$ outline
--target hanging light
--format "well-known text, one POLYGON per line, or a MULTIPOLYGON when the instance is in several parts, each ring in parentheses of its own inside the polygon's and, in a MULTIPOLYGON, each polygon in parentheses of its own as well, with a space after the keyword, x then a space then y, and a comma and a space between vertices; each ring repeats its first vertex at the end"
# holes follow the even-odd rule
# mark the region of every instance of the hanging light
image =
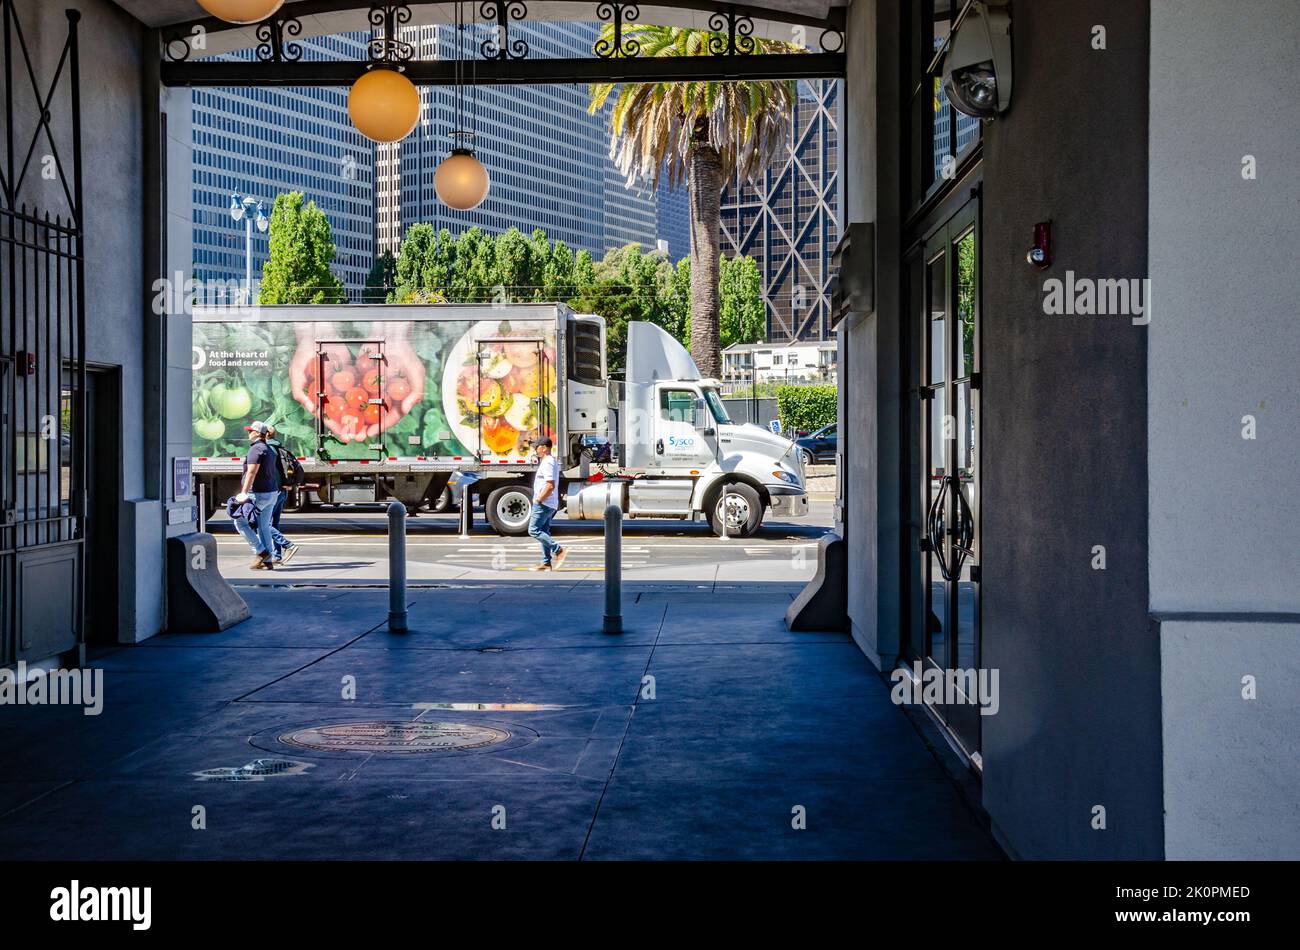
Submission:
POLYGON ((351 87, 348 98, 348 112, 353 123, 362 134, 374 141, 383 143, 396 142, 408 136, 418 122, 420 111, 420 94, 415 85, 396 68, 380 65, 367 71, 351 87))
POLYGON ((454 147, 448 157, 441 162, 435 172, 434 185, 437 196, 451 208, 463 211, 471 210, 479 205, 486 197, 490 187, 490 177, 486 168, 476 157, 471 149, 464 147, 454 147))
POLYGON ((470 85, 473 98, 470 126, 465 123, 465 103, 464 62, 461 54, 462 38, 465 26, 462 2, 455 5, 457 44, 455 74, 455 99, 457 126, 452 132, 453 146, 448 157, 441 162, 435 172, 434 185, 438 198, 451 208, 462 211, 472 210, 484 201, 490 188, 490 174, 466 143, 474 139, 476 120, 476 88, 472 76, 470 85))
POLYGON ((412 59, 415 49, 413 45, 400 39, 398 33, 400 25, 411 20, 410 7, 402 4, 370 7, 369 20, 381 32, 372 36, 368 44, 369 64, 365 73, 355 81, 349 92, 348 105, 349 116, 357 129, 373 141, 383 143, 397 142, 411 133, 419 119, 421 103, 419 90, 403 73, 403 63, 412 59))
POLYGON ((198 0, 200 6, 213 16, 231 23, 240 24, 251 24, 265 19, 279 10, 285 0, 198 0))

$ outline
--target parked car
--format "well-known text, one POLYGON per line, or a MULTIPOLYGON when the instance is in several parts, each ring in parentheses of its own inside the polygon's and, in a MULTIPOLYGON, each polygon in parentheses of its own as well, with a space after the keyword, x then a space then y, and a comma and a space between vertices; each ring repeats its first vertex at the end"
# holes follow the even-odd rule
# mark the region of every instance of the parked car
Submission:
POLYGON ((805 466, 820 462, 834 462, 837 449, 837 423, 832 423, 808 435, 802 436, 796 439, 796 444, 799 448, 802 459, 805 466))

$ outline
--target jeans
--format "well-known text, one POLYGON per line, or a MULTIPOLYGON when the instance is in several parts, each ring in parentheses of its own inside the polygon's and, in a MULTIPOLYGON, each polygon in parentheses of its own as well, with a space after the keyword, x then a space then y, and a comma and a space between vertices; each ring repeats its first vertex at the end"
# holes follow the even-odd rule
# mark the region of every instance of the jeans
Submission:
POLYGON ((542 549, 543 563, 550 564, 554 554, 561 546, 554 541, 549 532, 557 510, 545 505, 534 503, 531 508, 528 530, 528 534, 540 542, 542 549))
POLYGON ((275 505, 281 494, 279 491, 250 493, 250 499, 257 512, 257 530, 255 534, 246 519, 237 517, 234 522, 237 530, 258 556, 264 553, 273 554, 275 550, 273 515, 275 505))
POLYGON ((287 499, 287 491, 280 489, 279 497, 275 505, 272 520, 272 536, 274 545, 273 552, 274 556, 278 557, 286 547, 293 543, 280 532, 279 528, 282 512, 287 499))

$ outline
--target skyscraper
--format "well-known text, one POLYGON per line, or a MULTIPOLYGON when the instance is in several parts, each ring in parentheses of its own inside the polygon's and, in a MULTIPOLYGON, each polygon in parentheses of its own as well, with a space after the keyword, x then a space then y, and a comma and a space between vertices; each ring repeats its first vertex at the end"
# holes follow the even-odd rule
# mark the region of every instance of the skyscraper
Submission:
POLYGON ((829 340, 831 257, 841 235, 842 211, 839 141, 841 114, 840 80, 800 81, 795 113, 788 138, 758 181, 748 182, 738 178, 726 186, 722 198, 722 248, 725 256, 747 255, 759 262, 768 314, 767 340, 774 343, 829 340))
MULTIPOLYGON (((375 157, 373 144, 354 128, 347 113, 347 89, 326 87, 194 88, 192 89, 194 277, 201 281, 242 281, 245 273, 245 228, 230 218, 231 193, 263 199, 267 216, 277 194, 298 190, 319 206, 330 222, 338 254, 332 268, 354 298, 363 286, 374 256, 375 157)), ((363 60, 369 34, 352 33, 301 40, 304 60, 363 60)), ((268 235, 252 229, 253 281, 259 280, 268 252, 268 235)), ((252 58, 252 50, 227 55, 234 60, 252 58)))
MULTIPOLYGON (((433 186, 434 172, 452 147, 451 131, 457 128, 454 88, 438 86, 421 87, 422 111, 416 130, 400 143, 376 149, 376 249, 397 252, 404 231, 414 223, 427 223, 455 234, 474 226, 495 234, 514 226, 526 232, 539 227, 551 238, 600 258, 608 249, 635 242, 654 250, 661 227, 671 222, 659 209, 659 195, 644 188, 628 187, 609 157, 609 137, 606 114, 588 115, 588 88, 584 85, 539 84, 471 87, 466 94, 475 151, 492 176, 489 195, 479 207, 461 213, 439 202, 433 186)), ((525 41, 534 57, 588 57, 600 27, 595 24, 554 22, 526 23, 511 26, 511 38, 525 41)), ((404 27, 401 38, 415 45, 417 59, 456 58, 458 33, 453 26, 404 27)), ((461 56, 477 55, 480 43, 489 35, 486 27, 467 27, 461 39, 461 56)))

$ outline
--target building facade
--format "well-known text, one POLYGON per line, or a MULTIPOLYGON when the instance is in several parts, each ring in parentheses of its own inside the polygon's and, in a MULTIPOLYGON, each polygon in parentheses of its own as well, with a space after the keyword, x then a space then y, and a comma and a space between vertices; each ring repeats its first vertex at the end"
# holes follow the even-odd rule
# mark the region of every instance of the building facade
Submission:
POLYGON ((837 379, 836 346, 834 340, 821 343, 815 342, 791 343, 784 346, 770 343, 733 344, 723 349, 723 383, 726 388, 743 388, 744 384, 772 382, 809 383, 835 383, 837 379))
POLYGON ((841 232, 840 130, 842 119, 842 92, 840 80, 799 81, 797 102, 788 137, 759 181, 744 181, 738 176, 725 188, 722 199, 722 245, 724 256, 750 256, 759 262, 768 317, 767 340, 772 343, 830 340, 833 336, 830 324, 831 259, 841 232))
MULTIPOLYGON (((452 146, 451 133, 458 125, 452 87, 421 86, 422 114, 416 130, 400 143, 378 147, 377 160, 376 248, 397 253, 404 231, 417 222, 458 233, 474 226, 494 235, 515 226, 527 233, 540 227, 550 239, 563 241, 575 251, 585 250, 598 260, 610 249, 633 243, 654 250, 662 228, 679 237, 686 226, 674 220, 675 205, 661 206, 659 194, 626 182, 609 157, 607 114, 588 115, 588 87, 575 84, 479 86, 469 92, 467 124, 473 122, 473 148, 491 175, 491 188, 483 204, 467 212, 451 209, 438 200, 433 184, 435 171, 452 146)), ((530 57, 588 57, 599 30, 593 23, 523 23, 512 28, 511 37, 527 43, 530 57)), ((401 37, 415 46, 418 59, 456 59, 459 44, 460 56, 475 54, 489 34, 484 27, 467 27, 461 37, 453 26, 404 27, 401 37)))
MULTIPOLYGON (((337 251, 332 269, 354 299, 362 291, 375 254, 377 196, 375 182, 380 166, 372 143, 354 128, 347 113, 347 88, 278 86, 259 88, 197 88, 192 90, 194 278, 204 285, 220 287, 244 280, 246 264, 246 228, 230 218, 231 194, 260 198, 269 217, 276 195, 295 190, 316 203, 330 222, 337 251)), ((298 40, 305 60, 353 60, 364 56, 368 33, 349 33, 298 40)), ((257 282, 268 255, 268 234, 252 228, 252 275, 257 282)), ((227 59, 252 59, 251 50, 226 54, 227 59)))

